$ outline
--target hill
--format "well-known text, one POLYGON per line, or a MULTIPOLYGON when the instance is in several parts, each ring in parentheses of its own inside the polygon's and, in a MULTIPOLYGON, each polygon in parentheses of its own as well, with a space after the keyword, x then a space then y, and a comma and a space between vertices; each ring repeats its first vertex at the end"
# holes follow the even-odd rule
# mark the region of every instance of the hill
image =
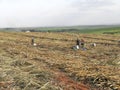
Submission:
POLYGON ((120 34, 120 25, 85 25, 81 26, 72 26, 58 27, 27 27, 21 28, 23 27, 19 28, 1 28, 0 30, 3 31, 9 31, 10 32, 15 31, 19 32, 23 31, 24 32, 28 31, 35 32, 65 32, 80 33, 87 33, 102 34, 120 34))
POLYGON ((29 33, 23 32, 0 32, 0 85, 0 89, 9 90, 9 89, 20 90, 120 90, 120 46, 118 45, 118 41, 120 38, 119 34, 84 34, 76 33, 58 32, 27 32, 29 33), (84 39, 86 43, 85 48, 86 46, 87 50, 82 50, 84 49, 75 50, 71 48, 76 44, 76 38, 84 39), (34 37, 35 39, 36 46, 32 46, 31 43, 31 38, 34 37), (96 43, 98 45, 95 47, 91 47, 90 44, 92 43, 96 43))

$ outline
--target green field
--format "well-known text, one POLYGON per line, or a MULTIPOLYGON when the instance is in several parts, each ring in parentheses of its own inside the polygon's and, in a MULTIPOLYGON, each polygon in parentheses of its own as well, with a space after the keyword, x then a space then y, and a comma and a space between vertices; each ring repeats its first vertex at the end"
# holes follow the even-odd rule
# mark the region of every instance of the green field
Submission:
POLYGON ((91 34, 89 33, 94 34, 120 34, 120 25, 95 25, 91 26, 73 26, 59 27, 33 27, 19 28, 4 28, 0 29, 2 31, 21 31, 26 32, 24 31, 39 32, 65 32, 80 33, 87 33, 91 34))
POLYGON ((107 25, 109 26, 105 25, 100 25, 96 26, 77 26, 63 27, 49 27, 35 28, 30 29, 33 30, 40 32, 38 31, 45 32, 67 32, 80 33, 84 33, 99 34, 120 34, 120 26, 118 25, 107 25))

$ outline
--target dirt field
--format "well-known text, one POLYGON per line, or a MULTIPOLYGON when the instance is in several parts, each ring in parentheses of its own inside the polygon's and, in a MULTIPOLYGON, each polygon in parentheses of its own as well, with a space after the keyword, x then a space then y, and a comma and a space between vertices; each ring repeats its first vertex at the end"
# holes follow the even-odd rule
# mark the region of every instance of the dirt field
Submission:
POLYGON ((48 32, 40 33, 35 33, 28 32, 30 33, 20 32, 0 32, 0 90, 120 90, 120 45, 118 45, 118 41, 120 40, 120 35, 112 35, 86 34, 64 33, 46 33, 48 32), (75 50, 71 48, 77 43, 75 42, 77 38, 84 39, 86 43, 85 48, 86 46, 87 50, 81 50, 83 49, 75 50), (32 46, 31 43, 31 38, 33 37, 35 38, 35 42, 38 46, 32 46), (91 47, 90 44, 92 43, 96 43, 98 45, 95 47, 91 47))

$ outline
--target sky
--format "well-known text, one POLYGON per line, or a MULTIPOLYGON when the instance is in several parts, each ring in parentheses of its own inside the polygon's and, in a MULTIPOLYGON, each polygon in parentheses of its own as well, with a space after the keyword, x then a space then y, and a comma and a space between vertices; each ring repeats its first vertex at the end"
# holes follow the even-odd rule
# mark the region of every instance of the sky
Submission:
POLYGON ((66 26, 83 25, 97 25, 120 24, 120 0, 0 0, 0 27, 35 27, 54 26, 66 26))

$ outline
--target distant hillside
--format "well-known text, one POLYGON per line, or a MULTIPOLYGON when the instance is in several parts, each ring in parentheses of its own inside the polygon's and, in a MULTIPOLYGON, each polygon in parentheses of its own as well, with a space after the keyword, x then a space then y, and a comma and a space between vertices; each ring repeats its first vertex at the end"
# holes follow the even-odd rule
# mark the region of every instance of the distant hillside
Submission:
POLYGON ((120 34, 120 25, 90 25, 92 26, 88 25, 86 26, 84 25, 82 26, 73 26, 59 27, 31 27, 17 28, 1 28, 0 30, 3 31, 20 31, 24 32, 28 31, 35 32, 67 32, 82 33, 95 33, 110 34, 120 34))

